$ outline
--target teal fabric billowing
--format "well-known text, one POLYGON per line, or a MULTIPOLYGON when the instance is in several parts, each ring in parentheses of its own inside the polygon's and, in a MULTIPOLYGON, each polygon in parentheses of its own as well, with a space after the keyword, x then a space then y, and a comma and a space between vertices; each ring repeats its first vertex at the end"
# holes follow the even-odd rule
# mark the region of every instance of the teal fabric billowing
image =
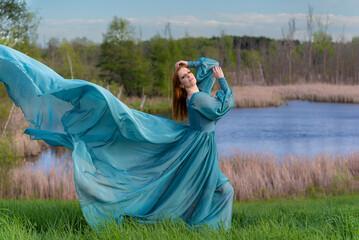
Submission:
POLYGON ((212 66, 219 66, 216 61, 201 57, 197 63, 196 75, 201 92, 194 94, 188 104, 190 126, 177 122, 130 109, 104 88, 86 81, 63 78, 44 65, 21 53, 5 46, 0 46, 0 81, 6 85, 9 96, 22 110, 30 125, 25 132, 33 139, 41 139, 53 146, 65 146, 72 151, 74 163, 74 174, 76 190, 84 216, 90 225, 96 229, 97 225, 112 218, 119 223, 128 215, 141 222, 155 222, 164 218, 181 219, 190 225, 208 224, 216 228, 221 224, 228 229, 231 222, 233 195, 233 187, 219 169, 217 151, 214 132, 216 122, 234 106, 233 95, 224 78, 219 80, 222 90, 217 92, 217 97, 210 96, 209 92, 213 85, 212 66))

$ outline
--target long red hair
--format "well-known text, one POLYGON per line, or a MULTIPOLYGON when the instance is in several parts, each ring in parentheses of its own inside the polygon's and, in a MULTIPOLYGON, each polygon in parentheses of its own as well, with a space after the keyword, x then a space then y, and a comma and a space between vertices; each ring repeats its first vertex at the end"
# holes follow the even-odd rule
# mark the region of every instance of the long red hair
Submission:
POLYGON ((172 85, 173 89, 172 104, 172 115, 174 120, 177 121, 182 121, 188 118, 188 113, 187 109, 186 102, 187 93, 185 89, 180 87, 181 82, 180 81, 178 71, 183 67, 185 66, 181 65, 175 70, 175 71, 172 76, 172 85))

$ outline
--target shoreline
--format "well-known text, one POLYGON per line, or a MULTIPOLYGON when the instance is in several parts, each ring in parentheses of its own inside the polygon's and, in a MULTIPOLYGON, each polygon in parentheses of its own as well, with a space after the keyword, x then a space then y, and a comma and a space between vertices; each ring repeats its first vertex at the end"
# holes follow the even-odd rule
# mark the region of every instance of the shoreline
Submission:
MULTIPOLYGON (((289 102, 298 100, 315 102, 334 103, 342 103, 359 104, 359 85, 345 85, 323 84, 317 83, 314 84, 280 85, 274 86, 261 86, 257 85, 245 86, 235 86, 232 88, 235 101, 235 108, 252 108, 280 106, 289 102)), ((8 130, 12 135, 13 143, 17 150, 17 157, 35 156, 48 146, 42 141, 30 141, 29 137, 22 132, 28 124, 25 120, 20 109, 16 107, 12 115, 8 130)), ((142 111, 151 114, 171 113, 171 100, 167 97, 152 97, 146 99, 144 106, 142 111)), ((128 97, 124 96, 120 100, 130 108, 139 110, 142 100, 140 97, 128 97)), ((211 94, 215 96, 216 89, 211 94)), ((5 112, 2 115, 6 116, 9 114, 5 112)))
MULTIPOLYGON (((280 106, 290 101, 300 100, 313 102, 336 103, 344 103, 359 104, 359 85, 340 85, 316 83, 314 84, 280 85, 272 86, 251 85, 249 86, 236 86, 232 87, 235 103, 235 108, 252 108, 265 107, 280 106)), ((166 97, 152 97, 146 99, 143 110, 142 111, 151 114, 169 112, 171 111, 171 101, 166 97)), ((138 110, 139 110, 142 99, 138 97, 125 97, 120 99, 129 107, 138 110)), ((210 92, 214 97, 217 90, 210 92)))

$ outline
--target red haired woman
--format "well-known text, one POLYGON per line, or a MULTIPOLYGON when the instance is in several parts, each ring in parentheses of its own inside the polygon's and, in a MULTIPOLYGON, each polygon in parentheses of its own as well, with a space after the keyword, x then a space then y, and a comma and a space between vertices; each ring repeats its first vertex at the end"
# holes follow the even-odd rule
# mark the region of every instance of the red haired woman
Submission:
POLYGON ((216 228, 223 226, 229 229, 231 221, 233 194, 233 187, 219 169, 217 151, 214 134, 215 123, 234 106, 233 96, 216 61, 204 57, 195 62, 180 61, 173 76, 173 119, 182 120, 188 116, 190 125, 158 117, 129 108, 104 88, 89 82, 74 79, 66 80, 41 63, 13 49, 0 45, 0 81, 5 83, 9 96, 22 110, 27 121, 31 123, 26 132, 33 139, 41 139, 53 146, 64 146, 71 150, 74 163, 74 177, 76 190, 83 213, 89 224, 97 230, 106 221, 114 220, 119 224, 127 215, 140 222, 155 222, 161 219, 170 218, 183 221, 193 226, 207 224, 216 228), (216 78, 222 89, 213 97, 209 93, 216 78), (196 67, 195 77, 187 67, 196 67))

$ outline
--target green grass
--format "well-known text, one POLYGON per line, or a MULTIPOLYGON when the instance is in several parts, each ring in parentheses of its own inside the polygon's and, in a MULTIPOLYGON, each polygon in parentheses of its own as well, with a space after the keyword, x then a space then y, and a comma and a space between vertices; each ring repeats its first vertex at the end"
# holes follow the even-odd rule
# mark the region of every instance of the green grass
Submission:
POLYGON ((227 232, 223 230, 218 231, 202 228, 195 230, 190 230, 183 224, 176 225, 170 222, 145 225, 129 220, 120 226, 111 223, 102 231, 98 233, 92 230, 83 218, 78 201, 33 200, 0 200, 0 239, 207 239, 342 239, 359 239, 359 195, 348 195, 327 197, 323 196, 311 197, 301 197, 292 199, 259 200, 251 202, 235 202, 233 209, 232 229, 227 232))

